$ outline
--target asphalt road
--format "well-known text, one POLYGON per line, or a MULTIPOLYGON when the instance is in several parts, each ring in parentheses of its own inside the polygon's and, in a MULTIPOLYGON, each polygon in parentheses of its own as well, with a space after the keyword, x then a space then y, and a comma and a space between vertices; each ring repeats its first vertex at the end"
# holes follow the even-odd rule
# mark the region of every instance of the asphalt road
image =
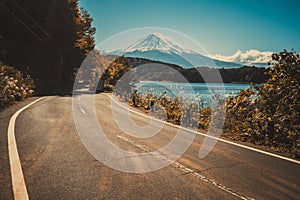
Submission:
MULTIPOLYGON (((144 173, 129 173, 113 169, 99 162, 86 148, 77 133, 73 118, 71 97, 60 97, 56 96, 43 99, 22 112, 17 119, 15 129, 18 148, 24 176, 28 193, 30 199, 179 199, 300 199, 300 165, 284 160, 221 142, 217 143, 212 151, 203 160, 198 157, 200 147, 203 141, 203 136, 197 135, 189 148, 176 162, 156 171, 144 173)), ((117 146, 126 151, 143 153, 156 150, 168 144, 175 136, 178 128, 167 125, 155 136, 144 139, 125 134, 115 122, 112 112, 110 96, 104 94, 97 94, 95 108, 99 122, 106 136, 117 146)), ((8 155, 7 150, 7 135, 5 131, 10 117, 16 110, 29 102, 25 102, 0 113, 1 128, 0 165, 0 199, 13 199, 8 155)), ((146 125, 150 120, 134 113, 131 113, 132 120, 141 125, 146 125)), ((132 162, 132 158, 123 158, 114 162, 125 165, 132 162)), ((107 158, 113 157, 115 152, 108 150, 99 152, 107 158)), ((87 119, 90 113, 83 107, 83 118, 87 119)), ((120 110, 117 114, 121 119, 125 112, 120 110)), ((132 163, 136 166, 144 167, 139 163, 132 163)))

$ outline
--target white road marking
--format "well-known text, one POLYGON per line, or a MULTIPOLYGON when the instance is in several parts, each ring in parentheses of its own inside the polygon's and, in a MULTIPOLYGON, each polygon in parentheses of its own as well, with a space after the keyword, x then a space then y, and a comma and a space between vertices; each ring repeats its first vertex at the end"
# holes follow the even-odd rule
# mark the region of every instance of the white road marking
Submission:
POLYGON ((198 132, 187 128, 172 124, 168 122, 163 121, 156 118, 145 115, 131 109, 127 108, 126 107, 122 105, 117 101, 110 95, 106 93, 111 99, 112 100, 123 108, 126 109, 127 109, 131 112, 147 118, 153 120, 166 124, 173 127, 182 129, 192 133, 213 139, 218 141, 236 146, 242 148, 250 150, 256 152, 261 153, 266 155, 284 160, 298 164, 300 164, 300 161, 283 156, 268 152, 258 149, 244 145, 236 143, 220 138, 219 138, 205 134, 205 133, 198 132))
POLYGON ((84 111, 85 110, 81 108, 79 104, 79 107, 81 111, 84 115, 88 116, 88 114, 84 111))
MULTIPOLYGON (((80 110, 84 115, 88 116, 88 115, 83 108, 82 108, 80 103, 78 103, 78 105, 80 110)), ((78 101, 79 102, 81 100, 81 96, 79 96, 78 101)))
POLYGON ((153 155, 160 159, 162 159, 166 160, 171 163, 174 167, 178 168, 186 173, 189 173, 204 181, 209 183, 218 188, 228 193, 241 199, 245 200, 254 199, 252 198, 245 197, 235 192, 229 188, 199 173, 188 167, 187 167, 180 163, 176 161, 174 162, 166 157, 160 154, 154 153, 149 150, 145 147, 135 142, 130 140, 127 138, 123 136, 117 135, 117 137, 127 142, 136 147, 153 155))
POLYGON ((14 197, 15 200, 28 200, 29 198, 23 173, 21 165, 17 147, 15 135, 15 123, 16 119, 20 113, 35 103, 43 99, 45 97, 43 97, 36 100, 17 111, 11 118, 9 123, 8 130, 8 148, 10 165, 12 181, 12 185, 14 197))

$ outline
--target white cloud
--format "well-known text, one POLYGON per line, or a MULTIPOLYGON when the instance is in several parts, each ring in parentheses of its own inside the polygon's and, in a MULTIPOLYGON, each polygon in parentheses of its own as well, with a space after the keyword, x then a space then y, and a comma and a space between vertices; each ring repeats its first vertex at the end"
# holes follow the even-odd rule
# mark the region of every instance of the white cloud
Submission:
POLYGON ((257 63, 269 63, 267 62, 271 61, 271 56, 273 53, 274 52, 267 51, 263 52, 256 50, 255 50, 252 49, 245 52, 243 52, 239 50, 234 54, 230 56, 216 55, 210 55, 210 57, 216 59, 228 62, 235 62, 235 63, 251 65, 257 63))

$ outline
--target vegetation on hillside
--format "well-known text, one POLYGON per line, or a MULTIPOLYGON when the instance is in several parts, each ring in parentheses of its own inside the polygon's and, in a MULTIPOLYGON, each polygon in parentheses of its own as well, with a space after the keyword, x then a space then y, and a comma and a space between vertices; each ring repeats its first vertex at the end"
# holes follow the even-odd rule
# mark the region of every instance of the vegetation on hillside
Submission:
POLYGON ((184 69, 180 69, 179 72, 190 82, 196 82, 201 83, 209 81, 211 82, 215 82, 214 78, 212 77, 216 76, 217 78, 218 74, 220 74, 224 83, 261 83, 265 82, 268 78, 269 76, 267 73, 268 69, 255 67, 255 66, 249 67, 251 66, 243 66, 239 68, 232 68, 224 69, 226 68, 217 69, 213 68, 201 67, 197 69, 196 68, 184 69), (210 74, 212 78, 208 79, 209 80, 204 80, 201 74, 210 74))
MULTIPOLYGON (((267 73, 269 69, 261 68, 244 66, 240 68, 224 69, 215 69, 204 67, 198 69, 192 68, 186 69, 176 65, 167 63, 140 58, 135 58, 125 57, 121 56, 116 58, 107 66, 105 66, 106 69, 101 79, 104 80, 107 91, 112 91, 114 87, 117 82, 125 73, 134 68, 146 64, 150 64, 154 67, 148 66, 143 68, 139 68, 139 74, 142 74, 143 80, 160 81, 171 81, 175 79, 177 73, 181 74, 185 77, 187 82, 196 82, 201 83, 205 82, 201 74, 210 74, 213 78, 215 74, 216 75, 221 74, 224 83, 262 83, 266 81, 269 76, 267 73), (166 68, 159 71, 154 66, 159 64, 170 67, 168 69, 166 68)), ((95 60, 103 59, 103 57, 105 61, 105 56, 100 56, 95 60)), ((99 64, 95 64, 95 66, 99 66, 99 64)), ((216 80, 212 80, 212 82, 216 80)))

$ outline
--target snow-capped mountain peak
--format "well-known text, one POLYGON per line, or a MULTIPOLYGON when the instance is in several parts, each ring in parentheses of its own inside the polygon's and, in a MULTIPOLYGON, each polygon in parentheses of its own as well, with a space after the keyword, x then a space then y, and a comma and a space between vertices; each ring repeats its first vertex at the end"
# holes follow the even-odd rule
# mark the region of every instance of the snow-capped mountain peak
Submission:
POLYGON ((170 40, 170 39, 163 35, 159 33, 152 33, 139 40, 135 43, 129 46, 122 50, 125 52, 142 51, 140 52, 155 50, 161 51, 167 53, 173 53, 180 54, 184 52, 190 52, 190 51, 170 40))
POLYGON ((142 58, 175 64, 185 68, 198 67, 220 67, 228 68, 239 67, 240 65, 238 64, 221 61, 207 57, 192 50, 190 50, 180 45, 173 41, 169 38, 159 33, 152 33, 132 44, 123 49, 118 49, 114 51, 110 52, 110 54, 115 55, 129 57, 142 58))

